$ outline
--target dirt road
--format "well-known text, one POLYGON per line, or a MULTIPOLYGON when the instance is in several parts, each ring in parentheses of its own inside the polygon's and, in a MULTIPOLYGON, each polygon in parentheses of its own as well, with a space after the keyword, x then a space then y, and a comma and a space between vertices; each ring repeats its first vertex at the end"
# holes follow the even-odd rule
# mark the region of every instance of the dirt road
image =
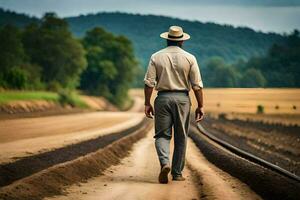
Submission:
MULTIPOLYGON (((125 200, 146 199, 178 199, 182 200, 211 199, 229 200, 242 199, 261 199, 258 195, 253 192, 248 186, 208 162, 196 146, 191 140, 188 141, 187 160, 187 164, 183 173, 187 180, 183 182, 175 182, 171 181, 167 184, 159 184, 157 179, 160 168, 155 149, 152 129, 148 132, 147 136, 134 144, 129 156, 122 159, 120 164, 107 168, 101 175, 87 179, 87 181, 64 187, 64 194, 59 196, 53 196, 46 199, 51 200, 56 199, 60 200, 71 199, 93 200, 100 199, 120 199, 125 200)), ((142 109, 141 102, 136 100, 135 106, 128 112, 101 112, 49 117, 23 119, 0 121, 0 162, 7 162, 25 156, 47 151, 52 148, 57 148, 80 141, 112 133, 114 131, 122 130, 134 126, 143 120, 143 114, 138 112, 142 109)), ((53 166, 49 169, 47 169, 24 179, 29 180, 33 179, 36 181, 42 180, 40 184, 47 184, 46 179, 34 179, 34 176, 40 175, 52 169, 59 169, 59 167, 53 166)), ((88 163, 90 154, 66 163, 76 164, 88 163)), ((16 191, 20 188, 8 185, 2 192, 9 195, 9 191, 16 191)), ((23 178, 10 185, 15 185, 25 183, 23 178)), ((68 177, 78 177, 76 169, 74 175, 72 170, 68 177)), ((64 180, 58 179, 57 185, 64 185, 64 180)), ((28 191, 33 190, 37 190, 37 188, 28 186, 28 191)), ((171 153, 173 148, 171 144, 171 153)))
POLYGON ((147 137, 135 144, 130 156, 124 159, 120 165, 114 166, 105 171, 103 176, 96 177, 85 183, 80 184, 80 186, 75 186, 71 187, 67 190, 68 194, 67 196, 60 196, 49 199, 83 199, 87 200, 106 199, 121 199, 125 200, 140 199, 198 199, 199 194, 197 188, 192 179, 191 171, 188 169, 185 170, 185 174, 189 178, 184 182, 170 182, 168 185, 164 184, 158 184, 157 176, 159 171, 159 163, 157 159, 153 141, 151 136, 152 130, 147 137))
POLYGON ((167 184, 158 184, 157 176, 160 169, 155 150, 152 136, 153 130, 148 133, 147 137, 135 144, 130 156, 122 160, 121 164, 116 166, 111 167, 104 172, 104 175, 91 179, 87 182, 72 186, 65 190, 66 194, 61 196, 56 196, 46 199, 51 200, 64 200, 68 199, 91 200, 101 199, 105 200, 118 199, 126 200, 145 199, 178 199, 183 200, 187 199, 191 200, 206 196, 210 199, 231 199, 260 199, 257 195, 252 192, 246 185, 241 183, 224 172, 217 169, 204 158, 192 141, 189 141, 188 155, 187 160, 190 167, 186 167, 183 173, 187 180, 183 182, 175 182, 171 181, 167 184), (201 176, 201 182, 198 180, 201 176))
POLYGON ((83 113, 71 115, 64 115, 36 118, 30 118, 7 120, 0 120, 0 163, 4 163, 21 158, 22 157, 27 156, 57 148, 80 141, 111 133, 115 131, 123 130, 139 123, 142 119, 142 114, 130 112, 95 112, 91 113, 83 113))

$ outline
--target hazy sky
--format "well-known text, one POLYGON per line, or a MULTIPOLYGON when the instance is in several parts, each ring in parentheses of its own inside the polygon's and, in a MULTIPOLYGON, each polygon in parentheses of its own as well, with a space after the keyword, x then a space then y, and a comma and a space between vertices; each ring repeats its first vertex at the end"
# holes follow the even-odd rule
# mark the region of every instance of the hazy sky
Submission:
POLYGON ((300 0, 163 0, 78 0, 0 0, 0 7, 41 17, 45 11, 54 11, 61 17, 70 16, 75 16, 81 14, 94 13, 104 11, 120 11, 133 13, 150 14, 155 14, 176 17, 184 19, 195 20, 206 22, 214 22, 222 24, 230 24, 236 26, 247 26, 257 30, 261 30, 265 32, 289 32, 296 28, 300 30, 300 0))

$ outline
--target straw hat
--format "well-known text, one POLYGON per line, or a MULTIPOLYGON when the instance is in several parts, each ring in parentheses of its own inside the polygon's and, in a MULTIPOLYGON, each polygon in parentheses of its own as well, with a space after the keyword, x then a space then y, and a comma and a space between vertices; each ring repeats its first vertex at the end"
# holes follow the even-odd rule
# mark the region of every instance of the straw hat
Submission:
POLYGON ((179 26, 172 26, 170 27, 168 32, 163 32, 165 33, 160 34, 160 37, 168 40, 177 41, 181 41, 190 39, 190 35, 186 33, 184 33, 182 28, 179 26))

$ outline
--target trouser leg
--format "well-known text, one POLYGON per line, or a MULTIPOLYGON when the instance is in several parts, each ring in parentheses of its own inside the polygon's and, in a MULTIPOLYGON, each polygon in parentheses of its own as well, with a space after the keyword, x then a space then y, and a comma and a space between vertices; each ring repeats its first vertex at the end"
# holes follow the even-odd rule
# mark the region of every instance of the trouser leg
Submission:
POLYGON ((167 164, 169 165, 170 164, 169 159, 170 149, 169 151, 170 144, 170 140, 169 138, 159 137, 155 139, 155 145, 157 153, 160 163, 161 166, 163 166, 167 164))
POLYGON ((186 97, 179 97, 176 102, 173 109, 174 125, 174 151, 172 161, 172 175, 175 176, 182 175, 182 171, 184 167, 185 163, 186 148, 187 144, 189 126, 190 118, 190 101, 188 96, 186 97))
POLYGON ((168 99, 169 98, 165 97, 162 98, 158 96, 155 100, 154 104, 155 116, 154 114, 155 122, 155 145, 157 153, 161 166, 171 163, 169 162, 170 146, 170 142, 172 135, 172 116, 169 104, 168 103, 168 99))

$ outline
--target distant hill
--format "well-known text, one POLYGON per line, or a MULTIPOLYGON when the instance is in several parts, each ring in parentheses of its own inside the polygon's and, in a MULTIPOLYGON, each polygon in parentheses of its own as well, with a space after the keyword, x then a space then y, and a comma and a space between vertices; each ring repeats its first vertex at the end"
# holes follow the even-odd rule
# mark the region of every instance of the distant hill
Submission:
MULTIPOLYGON (((223 57, 228 62, 234 62, 241 58, 244 59, 265 54, 267 50, 271 47, 273 43, 282 41, 284 37, 278 34, 257 32, 249 28, 237 28, 227 25, 220 25, 212 23, 203 23, 196 21, 191 21, 161 16, 132 14, 120 13, 103 13, 84 15, 66 18, 70 26, 73 33, 78 37, 82 37, 86 31, 96 26, 100 26, 116 34, 121 34, 126 36, 133 42, 137 56, 145 67, 148 61, 150 55, 161 48, 165 46, 165 41, 158 36, 162 31, 167 31, 170 25, 178 25, 183 27, 185 31, 191 35, 191 40, 186 42, 184 48, 196 55, 202 66, 210 57, 217 56, 223 57)), ((0 26, 6 23, 11 23, 19 26, 23 26, 31 22, 38 21, 38 19, 22 14, 6 11, 0 9, 0 26)))
POLYGON ((0 26, 1 26, 5 24, 13 24, 19 27, 21 27, 25 26, 30 23, 34 22, 38 22, 39 20, 38 18, 27 16, 29 15, 17 13, 12 11, 4 10, 0 8, 0 26))
POLYGON ((273 43, 281 41, 284 37, 278 34, 255 32, 254 30, 247 28, 237 28, 227 25, 220 25, 212 23, 203 23, 195 21, 190 21, 167 17, 150 15, 129 14, 121 13, 97 13, 99 14, 80 15, 82 16, 66 18, 70 25, 73 32, 78 36, 82 36, 86 30, 90 29, 96 26, 101 26, 110 31, 117 34, 123 34, 133 41, 138 57, 142 60, 144 65, 147 64, 149 56, 155 51, 160 49, 165 45, 165 41, 160 38, 159 34, 164 31, 167 31, 170 25, 179 25, 183 27, 185 31, 191 35, 191 40, 186 42, 185 48, 196 55, 198 57, 200 64, 204 64, 207 59, 213 56, 218 56, 223 57, 226 61, 231 62, 237 61, 239 58, 246 59, 255 56, 265 54, 267 50, 271 47, 273 43))

